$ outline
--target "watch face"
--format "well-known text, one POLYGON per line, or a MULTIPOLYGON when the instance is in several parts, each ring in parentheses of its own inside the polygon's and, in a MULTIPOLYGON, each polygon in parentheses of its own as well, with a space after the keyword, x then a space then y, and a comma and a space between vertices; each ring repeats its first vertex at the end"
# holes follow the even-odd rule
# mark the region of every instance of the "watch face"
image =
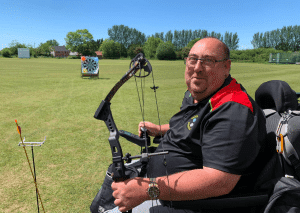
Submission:
POLYGON ((156 187, 151 186, 153 187, 149 188, 148 192, 150 197, 153 198, 157 198, 159 195, 159 189, 156 187))

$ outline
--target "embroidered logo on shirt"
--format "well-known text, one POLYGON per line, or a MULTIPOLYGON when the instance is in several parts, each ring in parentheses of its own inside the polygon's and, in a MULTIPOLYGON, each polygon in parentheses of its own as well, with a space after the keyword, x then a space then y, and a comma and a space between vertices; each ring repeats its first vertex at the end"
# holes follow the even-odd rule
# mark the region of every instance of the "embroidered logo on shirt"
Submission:
POLYGON ((188 130, 191 130, 194 125, 194 124, 196 121, 198 117, 198 115, 196 115, 191 118, 189 119, 192 120, 188 122, 187 126, 188 130))

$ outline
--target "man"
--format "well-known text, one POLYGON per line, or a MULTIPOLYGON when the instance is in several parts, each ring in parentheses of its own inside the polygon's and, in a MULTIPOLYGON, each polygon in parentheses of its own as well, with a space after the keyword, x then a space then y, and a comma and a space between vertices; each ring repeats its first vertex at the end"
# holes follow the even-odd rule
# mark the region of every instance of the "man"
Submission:
POLYGON ((163 139, 156 151, 169 151, 169 155, 152 157, 148 166, 148 177, 157 179, 141 178, 136 178, 112 184, 113 194, 115 198, 115 204, 123 212, 133 208, 147 200, 158 199, 168 204, 172 201, 182 201, 195 200, 216 197, 236 192, 249 191, 253 185, 253 176, 263 162, 258 162, 266 132, 264 114, 250 96, 246 93, 244 88, 230 75, 231 62, 229 58, 229 48, 217 38, 208 37, 197 41, 190 51, 186 61, 185 79, 188 89, 185 95, 180 111, 173 116, 168 124, 159 126, 149 122, 140 122, 139 127, 145 126, 151 136, 164 135, 163 139), (150 193, 149 188, 156 189, 150 193), (166 160, 166 167, 163 160, 164 156, 166 160))

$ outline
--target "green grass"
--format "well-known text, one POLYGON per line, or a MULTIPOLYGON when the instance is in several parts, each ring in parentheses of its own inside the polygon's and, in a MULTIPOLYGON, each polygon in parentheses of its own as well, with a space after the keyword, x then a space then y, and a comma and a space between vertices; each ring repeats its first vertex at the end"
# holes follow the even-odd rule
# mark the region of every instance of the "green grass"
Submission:
MULTIPOLYGON (((20 140, 14 120, 17 119, 19 124, 22 128, 22 136, 26 137, 26 141, 42 141, 47 136, 46 144, 34 148, 38 187, 46 212, 89 212, 89 206, 102 184, 106 170, 111 162, 111 153, 108 141, 109 133, 103 121, 95 120, 93 116, 100 103, 119 79, 125 74, 129 66, 129 60, 99 60, 100 79, 80 78, 80 60, 32 59, 0 58, 0 86, 1 90, 0 99, 0 136, 1 140, 0 165, 0 193, 1 201, 0 206, 1 212, 36 212, 36 201, 34 184, 23 149, 17 145, 20 140)), ((168 122, 172 115, 179 111, 186 86, 184 78, 184 72, 185 66, 182 61, 168 61, 150 60, 154 71, 155 84, 159 87, 157 94, 160 117, 162 125, 168 122)), ((294 65, 280 65, 240 63, 232 63, 231 75, 247 89, 248 93, 254 98, 255 91, 261 83, 271 80, 283 80, 289 83, 293 90, 300 92, 299 76, 300 66, 294 65)), ((134 79, 132 78, 119 89, 112 101, 111 109, 115 121, 118 128, 137 134, 137 127, 142 118, 134 79)), ((145 80, 145 120, 158 123, 154 94, 150 87, 152 83, 152 78, 148 76, 145 80)), ((128 152, 134 155, 139 152, 139 147, 120 138, 123 154, 128 152)), ((31 164, 31 149, 27 148, 31 164)))

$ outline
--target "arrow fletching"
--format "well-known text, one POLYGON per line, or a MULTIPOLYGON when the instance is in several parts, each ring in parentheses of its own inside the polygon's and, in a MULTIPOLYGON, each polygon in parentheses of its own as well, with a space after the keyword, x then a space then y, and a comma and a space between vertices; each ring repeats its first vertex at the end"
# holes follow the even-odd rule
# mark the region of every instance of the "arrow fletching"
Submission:
POLYGON ((18 124, 16 119, 15 118, 15 122, 17 126, 17 130, 20 135, 21 135, 21 128, 18 124))

